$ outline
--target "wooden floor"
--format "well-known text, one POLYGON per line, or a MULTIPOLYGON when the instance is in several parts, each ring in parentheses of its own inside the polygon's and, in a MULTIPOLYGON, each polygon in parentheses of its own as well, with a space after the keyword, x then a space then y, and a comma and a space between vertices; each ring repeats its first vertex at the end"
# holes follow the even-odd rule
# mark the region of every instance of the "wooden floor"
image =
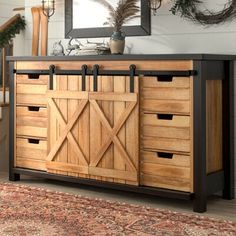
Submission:
MULTIPOLYGON (((94 197, 103 199, 114 200, 122 202, 147 206, 157 208, 189 213, 196 214, 192 212, 192 203, 189 201, 166 199, 139 194, 130 193, 98 188, 90 187, 76 184, 72 184, 50 180, 36 178, 30 177, 22 176, 20 182, 14 182, 17 184, 26 185, 63 192, 86 196, 94 197)), ((208 212, 199 215, 205 216, 236 221, 236 200, 224 200, 217 196, 209 197, 208 204, 208 212)), ((0 181, 9 183, 7 173, 0 173, 0 181)))

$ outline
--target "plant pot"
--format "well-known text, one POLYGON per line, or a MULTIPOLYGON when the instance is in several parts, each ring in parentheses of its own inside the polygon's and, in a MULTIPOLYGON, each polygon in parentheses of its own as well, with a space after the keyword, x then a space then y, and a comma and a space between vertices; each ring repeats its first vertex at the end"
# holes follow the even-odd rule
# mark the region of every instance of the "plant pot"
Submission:
POLYGON ((111 37, 110 40, 110 46, 111 54, 122 54, 124 53, 125 43, 125 36, 123 32, 119 31, 118 32, 114 32, 111 37))

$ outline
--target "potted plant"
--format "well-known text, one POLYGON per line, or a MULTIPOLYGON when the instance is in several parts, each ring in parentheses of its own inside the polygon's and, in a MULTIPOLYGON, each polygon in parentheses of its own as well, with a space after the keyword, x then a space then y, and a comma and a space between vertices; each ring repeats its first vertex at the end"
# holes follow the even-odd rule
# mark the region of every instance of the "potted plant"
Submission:
POLYGON ((125 46, 125 35, 123 31, 122 33, 122 26, 129 21, 140 16, 136 14, 140 11, 140 7, 137 4, 138 0, 119 0, 116 8, 115 8, 109 3, 105 0, 95 0, 107 8, 109 12, 109 17, 107 18, 107 22, 104 23, 104 25, 110 25, 114 29, 110 39, 110 49, 112 54, 123 54, 125 46))

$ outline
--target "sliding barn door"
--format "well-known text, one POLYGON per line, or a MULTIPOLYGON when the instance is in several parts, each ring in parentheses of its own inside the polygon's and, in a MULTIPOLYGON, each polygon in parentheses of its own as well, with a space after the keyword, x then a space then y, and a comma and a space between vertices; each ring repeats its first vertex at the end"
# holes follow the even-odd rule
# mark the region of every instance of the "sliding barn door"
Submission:
MULTIPOLYGON (((90 159, 89 168, 90 178, 92 178, 112 182, 124 183, 138 185, 138 180, 139 143, 138 132, 139 128, 138 113, 138 78, 135 78, 134 84, 135 86, 134 92, 130 93, 130 78, 123 76, 99 76, 97 83, 97 91, 91 92, 89 94, 90 112, 90 159)), ((91 84, 91 91, 93 87, 93 84, 91 84)))
MULTIPOLYGON (((88 171, 89 159, 89 95, 88 91, 82 91, 82 80, 81 76, 58 76, 58 74, 54 80, 54 89, 47 92, 47 96, 49 115, 49 121, 48 128, 49 132, 48 137, 48 151, 47 162, 46 164, 48 172, 80 177, 87 177, 89 170, 88 171)), ((88 85, 86 88, 89 88, 89 81, 87 81, 88 85)))

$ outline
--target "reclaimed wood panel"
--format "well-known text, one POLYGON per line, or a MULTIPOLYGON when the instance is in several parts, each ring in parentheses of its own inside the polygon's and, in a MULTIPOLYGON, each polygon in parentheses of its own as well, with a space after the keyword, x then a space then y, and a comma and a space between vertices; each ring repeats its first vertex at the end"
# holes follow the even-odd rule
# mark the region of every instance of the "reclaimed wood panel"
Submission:
POLYGON ((156 112, 170 114, 174 114, 189 115, 190 113, 190 103, 189 101, 177 100, 158 100, 146 99, 142 99, 141 102, 141 107, 143 111, 148 112, 156 112))
MULTIPOLYGON (((82 67, 85 63, 89 68, 93 68, 93 65, 97 64, 101 66, 105 70, 128 70, 131 63, 129 60, 125 61, 105 61, 107 60, 102 61, 90 60, 88 61, 82 60, 80 61, 24 61, 16 61, 17 65, 16 65, 18 70, 25 70, 29 69, 36 70, 48 70, 49 66, 53 64, 59 69, 63 69, 67 70, 74 69, 74 70, 82 67)), ((192 64, 192 60, 133 60, 131 64, 134 64, 138 70, 158 70, 173 71, 192 70, 193 66, 192 64)))
POLYGON ((190 140, 173 139, 163 138, 148 137, 143 137, 142 140, 142 146, 145 150, 146 149, 163 150, 176 152, 180 152, 189 153, 190 151, 190 140))
POLYGON ((140 159, 142 163, 149 163, 165 165, 177 166, 190 167, 190 159, 191 157, 189 155, 177 154, 169 152, 158 151, 143 151, 142 149, 140 159), (165 158, 165 153, 166 155, 167 153, 167 158, 165 158), (168 158, 168 156, 171 156, 171 158, 168 158), (161 156, 163 156, 164 154, 164 157, 161 156))
POLYGON ((36 139, 32 140, 27 138, 16 138, 16 165, 17 167, 34 169, 38 170, 42 170, 45 171, 46 169, 45 164, 47 153, 47 142, 44 140, 36 139))
POLYGON ((171 100, 169 99, 178 100, 189 100, 190 98, 190 91, 189 89, 177 88, 154 88, 156 89, 150 88, 142 88, 142 93, 141 91, 142 97, 143 99, 160 100, 171 100))
POLYGON ((173 190, 183 191, 187 192, 191 192, 190 187, 190 181, 187 179, 176 178, 159 176, 157 175, 141 174, 140 183, 141 185, 146 186, 162 188, 173 190))
POLYGON ((206 141, 206 149, 207 169, 207 173, 210 173, 221 170, 223 169, 223 165, 222 140, 223 135, 222 134, 222 80, 207 80, 206 83, 206 141))
MULTIPOLYGON (((138 101, 133 101, 133 97, 137 98, 137 94, 126 96, 130 89, 127 86, 127 82, 128 78, 123 77, 122 82, 118 90, 117 97, 114 91, 114 80, 120 80, 122 77, 99 76, 103 79, 97 82, 103 83, 101 89, 104 93, 97 93, 95 97, 93 92, 91 93, 90 100, 90 133, 91 137, 90 142, 91 151, 90 166, 89 170, 91 175, 95 173, 100 173, 100 175, 104 181, 124 182, 137 185, 138 181, 138 166, 139 156, 138 149, 139 145, 138 141, 139 137, 135 134, 138 132, 138 113, 135 113, 138 108, 138 101), (131 179, 126 177, 129 172, 132 175, 137 177, 131 179), (120 91, 124 91, 124 96, 121 100, 121 95, 120 91), (93 168, 98 168, 99 172, 95 172, 93 168), (120 173, 127 173, 123 175, 117 175, 118 171, 120 173), (117 164, 122 159, 121 165, 117 164), (108 98, 107 93, 112 95, 108 98), (99 147, 95 152, 95 150, 98 146, 99 147), (119 109, 117 114, 117 109, 119 109), (120 136, 122 140, 119 139, 120 136)), ((135 79, 136 87, 138 89, 138 78, 135 79)))
POLYGON ((158 77, 141 77, 141 87, 144 88, 153 88, 151 89, 159 88, 181 88, 181 89, 185 88, 189 88, 190 86, 190 77, 172 77, 170 81, 166 81, 158 80, 158 77))

